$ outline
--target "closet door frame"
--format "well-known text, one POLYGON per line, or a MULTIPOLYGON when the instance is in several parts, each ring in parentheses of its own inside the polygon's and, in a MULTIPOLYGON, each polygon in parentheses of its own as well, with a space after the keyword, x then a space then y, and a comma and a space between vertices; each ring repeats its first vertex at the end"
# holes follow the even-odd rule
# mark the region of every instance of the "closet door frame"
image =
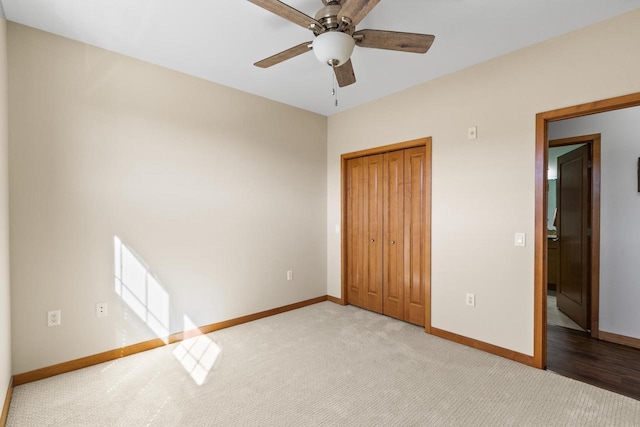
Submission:
POLYGON ((425 220, 425 263, 425 316, 425 331, 431 334, 431 151, 432 141, 431 137, 418 139, 364 150, 341 155, 341 278, 341 295, 340 304, 348 305, 347 274, 347 235, 346 231, 347 217, 347 160, 355 158, 385 153, 410 148, 425 147, 426 177, 424 204, 425 220))

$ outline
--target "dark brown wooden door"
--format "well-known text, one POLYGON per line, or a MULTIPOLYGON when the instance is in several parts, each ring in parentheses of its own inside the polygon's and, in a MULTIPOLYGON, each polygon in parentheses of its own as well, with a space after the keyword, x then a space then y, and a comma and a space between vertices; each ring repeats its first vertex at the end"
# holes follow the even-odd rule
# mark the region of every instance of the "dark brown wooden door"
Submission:
POLYGON ((395 151, 384 154, 384 252, 383 256, 385 268, 384 272, 383 291, 384 298, 383 309, 383 314, 399 319, 404 320, 405 315, 404 311, 404 223, 404 162, 405 156, 403 151, 395 151))
POLYGON ((427 276, 426 271, 426 262, 427 250, 425 238, 425 229, 427 225, 426 198, 427 194, 426 183, 426 152, 424 147, 411 148, 404 151, 404 281, 404 320, 421 326, 425 326, 425 293, 427 276))
POLYGON ((590 148, 588 144, 558 158, 557 205, 558 212, 557 223, 559 242, 559 264, 557 290, 557 304, 559 309, 584 329, 589 329, 590 298, 590 239, 589 235, 590 221, 590 171, 589 167, 590 157, 590 148))

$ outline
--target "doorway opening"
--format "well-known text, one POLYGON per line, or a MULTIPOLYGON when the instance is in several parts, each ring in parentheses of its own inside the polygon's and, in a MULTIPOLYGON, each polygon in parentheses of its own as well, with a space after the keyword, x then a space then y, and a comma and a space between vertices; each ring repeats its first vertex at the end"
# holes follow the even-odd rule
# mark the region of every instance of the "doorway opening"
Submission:
MULTIPOLYGON (((549 135, 549 123, 566 119, 579 117, 627 108, 640 106, 640 93, 628 95, 541 113, 536 115, 536 167, 535 190, 535 236, 534 265, 534 366, 543 369, 547 366, 547 272, 548 261, 547 198, 547 182, 549 135)), ((593 331, 593 321, 599 319, 591 319, 593 331)), ((592 300, 597 296, 592 295, 592 300)))

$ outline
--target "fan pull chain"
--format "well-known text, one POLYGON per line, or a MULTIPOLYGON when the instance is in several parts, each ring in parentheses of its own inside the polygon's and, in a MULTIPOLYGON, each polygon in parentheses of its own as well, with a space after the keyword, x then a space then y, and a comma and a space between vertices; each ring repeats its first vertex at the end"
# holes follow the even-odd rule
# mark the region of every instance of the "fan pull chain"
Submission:
POLYGON ((332 69, 332 89, 331 93, 334 98, 334 104, 336 108, 338 105, 338 88, 335 75, 333 68, 332 69))

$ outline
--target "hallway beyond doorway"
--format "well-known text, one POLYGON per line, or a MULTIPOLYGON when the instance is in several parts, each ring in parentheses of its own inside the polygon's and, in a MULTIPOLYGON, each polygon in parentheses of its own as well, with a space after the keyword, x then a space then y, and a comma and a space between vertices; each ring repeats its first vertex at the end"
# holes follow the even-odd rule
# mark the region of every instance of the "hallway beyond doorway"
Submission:
POLYGON ((563 313, 558 309, 555 291, 548 290, 547 299, 547 321, 548 325, 555 325, 572 329, 585 332, 583 329, 571 319, 563 313))

